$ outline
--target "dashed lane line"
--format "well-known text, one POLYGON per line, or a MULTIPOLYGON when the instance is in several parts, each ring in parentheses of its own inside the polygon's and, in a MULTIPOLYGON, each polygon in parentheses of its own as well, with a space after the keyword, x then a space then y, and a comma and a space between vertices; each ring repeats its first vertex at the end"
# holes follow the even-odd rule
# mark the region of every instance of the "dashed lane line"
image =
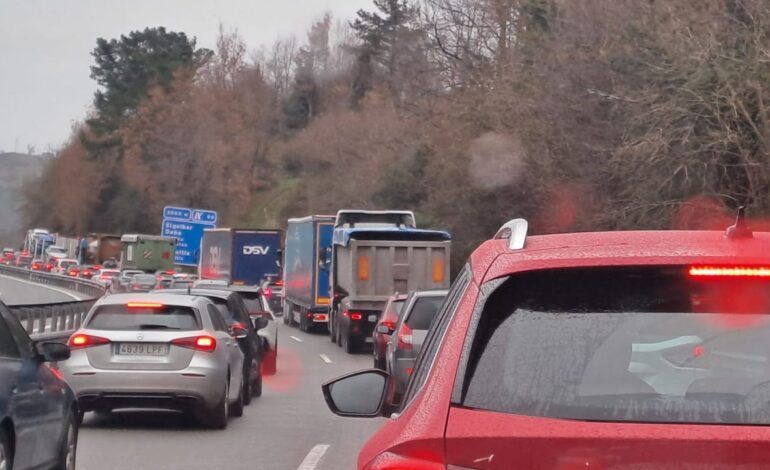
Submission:
POLYGON ((325 444, 318 444, 312 448, 300 465, 297 470, 316 470, 319 463, 326 452, 330 446, 325 444))
POLYGON ((300 338, 295 336, 290 336, 290 338, 296 341, 301 343, 302 342, 304 341, 300 338))
POLYGON ((330 364, 334 362, 325 354, 320 354, 320 357, 325 363, 330 364))

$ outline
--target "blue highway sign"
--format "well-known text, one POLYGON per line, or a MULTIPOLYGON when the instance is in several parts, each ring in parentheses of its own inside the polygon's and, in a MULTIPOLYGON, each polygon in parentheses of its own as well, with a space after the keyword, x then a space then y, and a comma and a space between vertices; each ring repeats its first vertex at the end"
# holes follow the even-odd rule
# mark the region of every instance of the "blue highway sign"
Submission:
POLYGON ((162 236, 177 238, 175 258, 175 264, 193 266, 197 265, 199 260, 201 239, 205 228, 216 228, 217 215, 216 211, 166 206, 163 211, 162 236))

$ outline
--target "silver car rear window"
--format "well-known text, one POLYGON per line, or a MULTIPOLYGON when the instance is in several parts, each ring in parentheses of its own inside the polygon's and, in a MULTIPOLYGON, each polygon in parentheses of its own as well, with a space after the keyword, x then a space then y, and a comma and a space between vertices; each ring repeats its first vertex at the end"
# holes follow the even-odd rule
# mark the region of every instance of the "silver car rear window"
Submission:
POLYGON ((148 330, 161 330, 192 331, 201 329, 199 316, 194 308, 179 306, 168 306, 148 308, 129 307, 125 305, 105 305, 97 308, 97 309, 86 327, 93 329, 121 331, 148 330))
POLYGON ((421 297, 416 300, 415 304, 406 320, 406 324, 412 329, 421 330, 428 330, 436 316, 436 314, 444 301, 444 296, 429 297, 421 297))

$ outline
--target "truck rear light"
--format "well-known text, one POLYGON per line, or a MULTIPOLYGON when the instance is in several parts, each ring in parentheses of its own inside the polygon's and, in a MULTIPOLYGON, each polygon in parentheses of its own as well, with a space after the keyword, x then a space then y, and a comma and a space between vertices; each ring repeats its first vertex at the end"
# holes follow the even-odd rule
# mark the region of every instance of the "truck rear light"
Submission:
POLYGON ((205 336, 197 336, 176 339, 171 341, 172 345, 205 352, 213 352, 216 348, 216 339, 210 336, 203 335, 205 336))
POLYGON ((270 299, 271 298, 273 293, 271 289, 268 287, 266 288, 265 288, 263 292, 265 297, 268 299, 270 299))
POLYGON ((413 340, 412 331, 410 327, 405 323, 403 323, 399 331, 398 338, 398 348, 404 350, 412 350, 413 346, 413 340))
POLYGON ((366 281, 369 279, 369 260, 368 256, 359 255, 358 260, 358 276, 359 280, 366 281))
POLYGON ((433 259, 432 268, 432 279, 434 283, 439 284, 444 283, 444 271, 445 269, 444 260, 440 258, 433 259))
POLYGON ((362 314, 358 312, 350 312, 350 316, 351 320, 353 320, 357 321, 362 319, 362 314))
POLYGON ((68 342, 68 346, 72 349, 79 349, 102 345, 107 344, 110 342, 108 339, 101 337, 84 334, 76 334, 71 336, 68 342))

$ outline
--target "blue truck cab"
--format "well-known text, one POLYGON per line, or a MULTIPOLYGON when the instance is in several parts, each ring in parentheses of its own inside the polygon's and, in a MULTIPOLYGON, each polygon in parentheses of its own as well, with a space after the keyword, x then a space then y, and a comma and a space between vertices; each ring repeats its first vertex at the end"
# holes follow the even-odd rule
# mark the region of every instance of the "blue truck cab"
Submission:
POLYGON ((335 216, 314 215, 309 217, 289 219, 284 246, 284 323, 298 325, 302 331, 308 331, 314 327, 327 324, 329 320, 330 290, 330 273, 326 257, 332 248, 335 216))

